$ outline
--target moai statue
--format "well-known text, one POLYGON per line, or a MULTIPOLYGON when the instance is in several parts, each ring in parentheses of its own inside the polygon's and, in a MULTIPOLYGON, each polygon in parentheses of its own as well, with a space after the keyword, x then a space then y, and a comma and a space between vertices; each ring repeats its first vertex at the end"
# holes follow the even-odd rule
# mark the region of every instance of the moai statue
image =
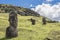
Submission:
POLYGON ((43 25, 47 24, 46 23, 46 18, 44 16, 42 19, 43 25))
POLYGON ((35 25, 35 19, 31 19, 33 18, 30 19, 32 23, 32 25, 35 25))
POLYGON ((19 36, 18 35, 17 28, 17 24, 18 20, 17 17, 17 13, 15 11, 11 11, 9 15, 9 27, 7 27, 6 32, 6 38, 11 38, 19 36))

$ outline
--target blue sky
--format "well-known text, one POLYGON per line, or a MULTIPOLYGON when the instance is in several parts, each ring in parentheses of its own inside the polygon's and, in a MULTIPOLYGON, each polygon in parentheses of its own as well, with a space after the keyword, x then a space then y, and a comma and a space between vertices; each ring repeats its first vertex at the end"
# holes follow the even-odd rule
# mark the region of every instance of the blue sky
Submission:
POLYGON ((55 20, 60 21, 60 0, 0 0, 0 4, 11 4, 16 6, 20 6, 25 8, 29 8, 35 11, 40 14, 40 15, 45 16, 51 19, 55 20))
POLYGON ((45 0, 0 0, 0 4, 10 4, 23 7, 28 8, 34 7, 38 5, 41 5, 43 3, 47 3, 48 5, 48 3, 53 5, 58 3, 59 1, 60 3, 60 0, 47 1, 45 0))

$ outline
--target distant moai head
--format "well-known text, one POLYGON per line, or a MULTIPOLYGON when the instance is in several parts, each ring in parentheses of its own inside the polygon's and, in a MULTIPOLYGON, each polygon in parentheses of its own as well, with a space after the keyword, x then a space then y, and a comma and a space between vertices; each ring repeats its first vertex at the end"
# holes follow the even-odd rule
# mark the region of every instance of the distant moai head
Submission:
POLYGON ((31 18, 32 25, 35 25, 35 19, 33 19, 31 18))
POLYGON ((43 25, 47 24, 46 23, 46 18, 44 16, 42 19, 43 25))
POLYGON ((11 24, 7 27, 6 32, 6 38, 10 38, 17 37, 18 36, 17 25, 17 20, 18 22, 17 16, 17 12, 15 11, 10 11, 9 18, 9 24, 11 24))
POLYGON ((17 26, 17 20, 18 22, 17 16, 17 12, 13 11, 11 11, 9 15, 9 20, 10 26, 12 26, 16 28, 17 26))

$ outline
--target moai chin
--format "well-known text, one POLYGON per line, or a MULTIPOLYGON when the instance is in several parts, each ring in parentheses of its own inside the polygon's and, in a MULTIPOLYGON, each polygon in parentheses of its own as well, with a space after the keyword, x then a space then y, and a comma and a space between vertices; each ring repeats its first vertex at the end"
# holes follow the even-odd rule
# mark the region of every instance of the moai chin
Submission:
POLYGON ((15 11, 11 11, 9 15, 9 27, 7 27, 6 32, 6 38, 11 38, 19 36, 18 35, 17 28, 17 24, 18 20, 17 17, 17 13, 15 11))

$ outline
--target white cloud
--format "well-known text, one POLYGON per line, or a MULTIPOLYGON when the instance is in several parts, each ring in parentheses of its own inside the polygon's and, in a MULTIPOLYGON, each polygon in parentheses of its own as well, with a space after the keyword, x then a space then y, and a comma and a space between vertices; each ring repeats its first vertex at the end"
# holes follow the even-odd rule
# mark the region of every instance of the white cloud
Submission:
POLYGON ((54 0, 45 0, 48 2, 52 2, 54 0))
POLYGON ((30 6, 31 7, 33 7, 32 3, 30 6))
POLYGON ((42 5, 38 5, 34 8, 31 9, 37 12, 41 15, 47 17, 51 19, 60 21, 60 3, 56 4, 52 6, 50 5, 52 4, 48 4, 42 3, 42 5))

